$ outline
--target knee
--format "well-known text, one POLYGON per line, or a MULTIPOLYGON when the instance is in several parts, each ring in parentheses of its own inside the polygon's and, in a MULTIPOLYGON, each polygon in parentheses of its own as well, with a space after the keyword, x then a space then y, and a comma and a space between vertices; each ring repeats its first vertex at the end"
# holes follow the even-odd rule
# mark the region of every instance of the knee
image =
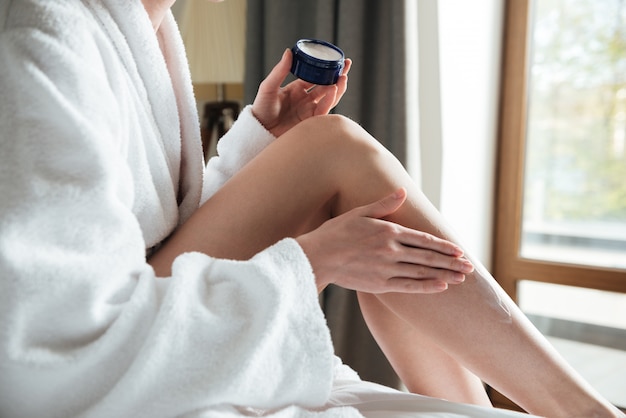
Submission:
POLYGON ((298 135, 301 139, 304 135, 307 141, 322 149, 327 149, 335 154, 340 153, 345 153, 349 156, 361 155, 363 153, 369 154, 386 153, 385 148, 359 124, 349 118, 342 115, 332 114, 327 115, 312 117, 302 122, 295 128, 302 132, 298 135))

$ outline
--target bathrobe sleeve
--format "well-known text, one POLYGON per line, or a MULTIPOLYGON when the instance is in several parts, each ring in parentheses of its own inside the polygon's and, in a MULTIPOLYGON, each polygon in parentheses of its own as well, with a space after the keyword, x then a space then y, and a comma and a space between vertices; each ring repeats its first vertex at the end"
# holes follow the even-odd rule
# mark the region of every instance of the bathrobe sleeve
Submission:
MULTIPOLYGON (((54 32, 24 27, 0 30, 0 244, 0 416, 21 417, 159 417, 190 416, 191 412, 224 405, 241 405, 260 408, 277 408, 291 404, 307 407, 323 404, 329 394, 332 378, 332 344, 318 301, 312 271, 304 253, 294 240, 285 239, 247 261, 220 260, 193 252, 176 258, 170 278, 157 279, 145 258, 145 245, 139 224, 132 210, 136 197, 132 173, 123 154, 134 139, 129 119, 136 94, 131 83, 108 64, 114 59, 102 56, 101 41, 88 26, 74 23, 79 18, 71 13, 56 22, 55 28, 67 28, 67 39, 54 32)), ((45 8, 64 7, 71 3, 44 1, 45 8)))
POLYGON ((231 128, 219 141, 217 145, 217 155, 212 157, 208 162, 205 173, 202 197, 203 202, 215 193, 224 183, 272 142, 275 138, 256 118, 252 112, 252 105, 247 105, 243 110, 231 128))

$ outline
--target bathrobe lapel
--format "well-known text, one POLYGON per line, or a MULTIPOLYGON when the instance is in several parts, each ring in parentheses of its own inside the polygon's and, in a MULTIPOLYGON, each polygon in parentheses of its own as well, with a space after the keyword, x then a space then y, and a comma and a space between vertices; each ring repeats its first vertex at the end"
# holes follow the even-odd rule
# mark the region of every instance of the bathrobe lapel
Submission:
MULTIPOLYGON (((182 40, 171 12, 167 14, 158 32, 158 37, 149 36, 151 32, 147 30, 137 30, 138 25, 151 25, 140 1, 116 0, 105 0, 99 2, 91 1, 94 10, 104 7, 108 9, 98 13, 113 40, 138 96, 145 104, 145 109, 150 109, 149 120, 156 135, 152 139, 161 151, 166 162, 169 176, 153 172, 152 176, 157 190, 170 186, 158 182, 170 182, 175 191, 178 204, 178 224, 183 223, 198 208, 202 188, 203 164, 198 117, 182 40), (143 16, 145 19, 129 19, 128 16, 143 16), (133 36, 125 36, 131 32, 133 36)), ((147 143, 146 148, 152 151, 153 146, 147 143)))

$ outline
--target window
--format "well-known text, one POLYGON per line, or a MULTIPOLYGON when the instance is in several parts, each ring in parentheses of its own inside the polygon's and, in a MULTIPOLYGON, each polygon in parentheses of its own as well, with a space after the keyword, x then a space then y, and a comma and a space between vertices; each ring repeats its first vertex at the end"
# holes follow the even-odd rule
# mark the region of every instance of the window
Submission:
POLYGON ((620 407, 626 407, 626 317, 626 165, 626 8, 621 0, 520 0, 507 2, 503 74, 494 263, 494 275, 535 323, 563 354, 597 389, 620 407), (603 387, 601 379, 623 383, 603 387))

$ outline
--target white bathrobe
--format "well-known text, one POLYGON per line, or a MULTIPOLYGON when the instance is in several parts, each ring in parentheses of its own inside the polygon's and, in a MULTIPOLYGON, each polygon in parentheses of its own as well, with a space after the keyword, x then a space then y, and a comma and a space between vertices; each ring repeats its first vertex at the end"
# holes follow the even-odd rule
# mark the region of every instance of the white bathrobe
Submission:
MULTIPOLYGON (((261 408, 278 417, 314 416, 335 417, 362 416, 354 408, 340 406, 363 402, 362 387, 386 394, 387 390, 367 383, 358 390, 346 390, 361 381, 335 360, 328 330, 318 303, 312 270, 303 251, 293 239, 284 239, 245 262, 222 260, 196 253, 183 254, 174 261, 171 278, 157 278, 146 260, 146 252, 164 239, 229 178, 274 139, 246 108, 219 146, 220 157, 212 160, 204 173, 196 109, 182 43, 171 14, 167 16, 156 38, 140 0, 0 0, 0 417, 224 417, 259 414, 261 408)), ((428 409, 464 413, 479 410, 441 402, 428 409)))

